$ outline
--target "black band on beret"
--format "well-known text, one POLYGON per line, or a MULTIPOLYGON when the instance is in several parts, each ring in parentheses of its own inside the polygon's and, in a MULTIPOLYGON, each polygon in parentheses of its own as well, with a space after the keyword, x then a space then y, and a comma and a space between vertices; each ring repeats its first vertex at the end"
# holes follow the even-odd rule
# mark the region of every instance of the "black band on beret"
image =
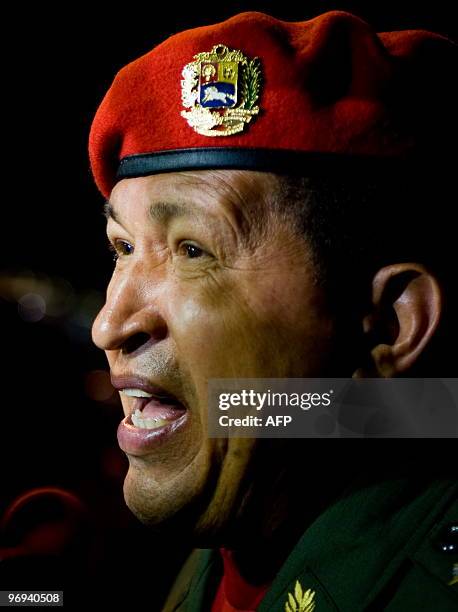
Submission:
POLYGON ((361 173, 369 172, 377 174, 391 173, 396 170, 404 172, 411 166, 412 160, 376 156, 346 155, 331 153, 305 152, 267 149, 213 147, 209 148, 193 148, 172 150, 127 156, 120 161, 117 173, 117 180, 144 176, 152 174, 178 171, 212 169, 237 169, 269 171, 281 174, 300 174, 304 175, 319 174, 361 173))

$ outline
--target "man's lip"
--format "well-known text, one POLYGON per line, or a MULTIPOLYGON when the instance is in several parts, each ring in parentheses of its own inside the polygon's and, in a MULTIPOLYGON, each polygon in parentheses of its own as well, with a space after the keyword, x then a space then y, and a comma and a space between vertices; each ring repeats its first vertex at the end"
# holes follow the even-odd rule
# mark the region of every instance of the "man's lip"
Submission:
POLYGON ((180 400, 172 393, 163 387, 150 382, 146 379, 141 377, 129 375, 116 375, 111 372, 111 382, 114 388, 121 392, 124 389, 139 389, 151 394, 152 395, 161 398, 172 398, 179 402, 180 400))
POLYGON ((130 416, 125 417, 119 425, 117 433, 118 443, 121 449, 128 455, 139 457, 145 456, 154 452, 157 448, 168 440, 176 435, 188 425, 190 420, 188 410, 176 420, 172 421, 156 429, 142 429, 133 426, 130 416))

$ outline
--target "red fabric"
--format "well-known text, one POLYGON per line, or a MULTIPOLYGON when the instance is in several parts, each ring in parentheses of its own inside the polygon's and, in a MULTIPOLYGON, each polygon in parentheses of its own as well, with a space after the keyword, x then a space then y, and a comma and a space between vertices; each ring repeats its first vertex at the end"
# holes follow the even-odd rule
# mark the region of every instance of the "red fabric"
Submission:
POLYGON ((254 586, 246 582, 240 574, 233 560, 231 551, 224 549, 219 549, 223 559, 224 569, 223 576, 218 589, 217 594, 213 603, 211 612, 254 612, 261 601, 270 585, 254 586))
POLYGON ((115 176, 120 158, 134 154, 197 147, 243 147, 391 156, 405 154, 428 134, 446 138, 447 112, 443 104, 451 103, 456 71, 456 45, 438 34, 412 30, 376 34, 365 21, 346 12, 332 11, 306 21, 294 23, 281 21, 265 14, 254 12, 242 13, 221 23, 178 33, 124 68, 119 72, 99 108, 92 126, 89 142, 90 159, 96 183, 106 197, 116 182, 115 176), (208 137, 196 133, 182 116, 181 83, 183 66, 193 61, 196 53, 210 50, 217 44, 240 50, 249 58, 260 57, 263 74, 263 85, 259 101, 260 112, 242 133, 229 136, 208 137))

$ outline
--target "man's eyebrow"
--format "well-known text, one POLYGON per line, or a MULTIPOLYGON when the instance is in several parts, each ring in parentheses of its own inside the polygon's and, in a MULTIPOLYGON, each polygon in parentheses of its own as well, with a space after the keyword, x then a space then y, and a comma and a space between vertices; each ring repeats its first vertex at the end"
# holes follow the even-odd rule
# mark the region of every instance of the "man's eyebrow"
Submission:
POLYGON ((111 218, 115 221, 119 223, 119 219, 112 205, 108 199, 104 204, 104 208, 103 213, 107 221, 111 218))
POLYGON ((166 224, 172 219, 178 217, 189 216, 193 217, 196 216, 195 212, 188 206, 183 204, 170 202, 158 202, 151 205, 149 210, 150 218, 154 221, 166 224))
MULTIPOLYGON (((188 206, 179 203, 165 202, 158 202, 150 206, 149 213, 151 220, 165 224, 173 218, 187 216, 195 216, 195 214, 188 206)), ((120 220, 113 206, 109 200, 107 200, 104 205, 104 216, 108 221, 111 217, 115 222, 120 223, 120 220)))

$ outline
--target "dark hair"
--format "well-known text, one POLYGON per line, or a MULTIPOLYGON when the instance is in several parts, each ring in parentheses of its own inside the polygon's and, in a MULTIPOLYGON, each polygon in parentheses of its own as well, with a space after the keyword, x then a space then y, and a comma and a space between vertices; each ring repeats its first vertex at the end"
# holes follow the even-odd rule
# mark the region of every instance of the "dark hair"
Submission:
POLYGON ((279 195, 276 199, 279 210, 291 218, 297 228, 306 238, 311 248, 316 270, 316 280, 324 288, 333 304, 338 305, 340 312, 356 318, 368 307, 371 297, 371 281, 378 269, 391 263, 414 262, 422 264, 436 276, 442 286, 445 298, 445 311, 435 342, 443 350, 445 340, 456 340, 455 307, 457 303, 456 257, 453 247, 455 243, 454 209, 457 200, 452 191, 450 176, 426 171, 411 171, 404 173, 358 175, 300 176, 279 176, 279 195))

